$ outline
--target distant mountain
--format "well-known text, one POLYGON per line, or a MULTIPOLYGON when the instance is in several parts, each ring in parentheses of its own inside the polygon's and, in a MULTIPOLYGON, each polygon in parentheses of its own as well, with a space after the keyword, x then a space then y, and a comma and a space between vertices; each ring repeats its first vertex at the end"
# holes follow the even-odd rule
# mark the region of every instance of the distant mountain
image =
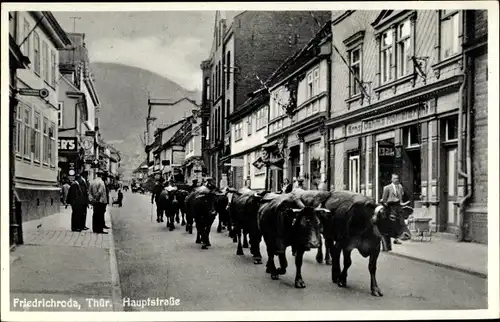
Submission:
MULTIPOLYGON (((110 144, 120 151, 122 158, 121 165, 124 169, 124 174, 126 178, 130 177, 133 171, 145 158, 143 139, 146 126, 148 91, 152 98, 166 98, 175 100, 185 97, 195 100, 199 102, 201 95, 198 91, 188 91, 169 79, 149 71, 134 67, 111 63, 91 63, 91 70, 95 77, 96 87, 101 103, 101 108, 99 116, 100 128, 103 140, 110 144)), ((179 115, 173 114, 172 120, 178 120, 184 116, 182 111, 179 115)))

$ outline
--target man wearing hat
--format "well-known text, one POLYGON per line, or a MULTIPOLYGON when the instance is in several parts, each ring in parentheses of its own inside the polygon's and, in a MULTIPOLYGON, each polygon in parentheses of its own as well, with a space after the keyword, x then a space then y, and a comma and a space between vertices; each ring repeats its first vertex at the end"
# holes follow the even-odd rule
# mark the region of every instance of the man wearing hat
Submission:
POLYGON ((90 185, 89 194, 89 198, 90 202, 93 206, 94 211, 93 214, 93 219, 92 228, 95 233, 104 234, 108 234, 102 229, 107 228, 105 224, 104 217, 106 209, 106 205, 108 204, 107 190, 105 184, 103 180, 104 174, 102 171, 98 171, 96 179, 94 179, 90 185))
POLYGON ((164 186, 164 178, 160 177, 156 183, 155 187, 153 189, 151 196, 151 204, 156 203, 157 217, 157 222, 159 223, 164 221, 163 219, 163 215, 164 211, 162 207, 159 203, 159 199, 160 195, 163 190, 164 186))

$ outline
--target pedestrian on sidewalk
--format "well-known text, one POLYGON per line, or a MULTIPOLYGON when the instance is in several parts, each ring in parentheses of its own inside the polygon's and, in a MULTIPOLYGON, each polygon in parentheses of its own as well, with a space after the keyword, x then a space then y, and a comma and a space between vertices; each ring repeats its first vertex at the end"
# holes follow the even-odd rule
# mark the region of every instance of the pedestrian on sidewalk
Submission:
POLYGON ((165 186, 164 183, 164 178, 160 177, 156 183, 151 195, 151 204, 156 203, 157 221, 157 223, 164 222, 163 218, 164 210, 162 206, 159 201, 159 198, 162 191, 165 186))
POLYGON ((118 201, 117 199, 118 203, 118 206, 121 207, 122 207, 123 195, 122 191, 123 190, 119 189, 117 195, 118 201))
POLYGON ((84 170, 83 172, 82 170, 81 176, 77 179, 75 180, 79 180, 80 186, 82 189, 84 195, 85 201, 85 207, 82 214, 81 218, 80 227, 83 230, 87 230, 89 229, 86 225, 87 212, 89 207, 89 199, 88 195, 89 187, 88 175, 88 171, 84 170))
POLYGON ((69 181, 67 177, 64 177, 63 181, 62 190, 61 188, 62 196, 62 200, 61 200, 66 209, 67 209, 68 206, 67 199, 70 187, 69 181))
POLYGON ((90 202, 93 206, 93 211, 92 226, 93 232, 101 234, 108 234, 102 230, 106 228, 104 222, 104 217, 106 209, 106 205, 108 204, 106 187, 103 178, 105 176, 103 172, 99 171, 96 178, 91 182, 89 192, 89 198, 90 202))
MULTIPOLYGON (((395 174, 392 174, 391 179, 391 184, 384 186, 383 191, 382 202, 388 209, 390 214, 394 215, 400 221, 395 224, 404 226, 404 223, 402 207, 403 199, 406 195, 404 189, 399 180, 399 175, 395 174)), ((391 238, 387 235, 382 236, 385 240, 388 249, 383 251, 391 251, 392 249, 391 238)), ((394 244, 402 244, 396 237, 394 240, 394 244)), ((395 227, 391 227, 392 230, 395 227)))
POLYGON ((80 176, 78 173, 75 180, 70 187, 68 191, 68 195, 66 201, 70 204, 72 209, 71 220, 71 230, 79 232, 82 231, 81 223, 84 211, 86 211, 87 203, 87 196, 84 190, 81 185, 80 176))

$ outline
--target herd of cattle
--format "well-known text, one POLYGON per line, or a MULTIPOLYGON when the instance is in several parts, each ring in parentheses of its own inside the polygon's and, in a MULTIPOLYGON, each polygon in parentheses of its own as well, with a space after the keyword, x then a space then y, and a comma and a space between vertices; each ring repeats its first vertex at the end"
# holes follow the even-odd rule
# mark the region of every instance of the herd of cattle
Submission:
POLYGON ((243 248, 249 248, 255 264, 261 264, 260 241, 264 240, 268 255, 266 271, 274 281, 285 273, 288 265, 285 253, 286 248, 290 246, 295 257, 296 268, 295 287, 304 289, 305 285, 301 272, 304 252, 318 248, 316 259, 320 264, 323 260, 332 265, 332 281, 340 287, 346 287, 347 272, 351 264, 351 252, 356 248, 363 257, 369 257, 370 287, 372 296, 382 296, 376 280, 377 261, 383 240, 382 235, 397 237, 403 228, 402 220, 389 213, 385 207, 376 203, 372 198, 359 194, 346 191, 325 191, 297 189, 290 193, 280 194, 269 192, 257 192, 247 188, 236 190, 228 188, 221 190, 200 186, 189 192, 182 189, 174 190, 163 206, 167 217, 167 226, 174 230, 174 218, 179 223, 179 211, 182 217, 182 224, 186 226, 186 231, 192 234, 194 224, 196 224, 196 241, 204 250, 210 246, 210 230, 218 214, 219 220, 217 231, 221 232, 224 226, 228 227, 229 235, 237 245, 236 255, 243 255, 243 248), (343 270, 340 266, 340 256, 342 252, 344 262, 343 270), (326 251, 323 257, 322 234, 324 238, 326 251), (280 267, 276 268, 274 258, 277 254, 280 267))

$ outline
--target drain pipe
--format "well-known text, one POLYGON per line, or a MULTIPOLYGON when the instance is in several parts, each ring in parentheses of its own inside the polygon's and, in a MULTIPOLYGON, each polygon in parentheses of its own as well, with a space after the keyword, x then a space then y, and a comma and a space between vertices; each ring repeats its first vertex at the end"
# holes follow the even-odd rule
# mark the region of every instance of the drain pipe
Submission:
MULTIPOLYGON (((465 225, 465 205, 472 195, 470 146, 471 135, 470 130, 471 130, 470 109, 471 93, 470 70, 471 64, 466 53, 464 51, 463 58, 464 78, 460 90, 459 102, 458 133, 459 137, 458 144, 458 175, 466 180, 467 192, 465 196, 459 201, 459 224, 458 241, 460 242, 465 241, 466 238, 465 227, 469 225, 465 225), (466 145, 466 172, 463 171, 463 153, 464 148, 462 138, 464 110, 464 104, 465 102, 466 120, 466 131, 465 135, 466 145), (467 96, 464 100, 465 88, 467 84, 467 96)), ((466 30, 467 22, 466 11, 464 11, 464 30, 466 30)))

